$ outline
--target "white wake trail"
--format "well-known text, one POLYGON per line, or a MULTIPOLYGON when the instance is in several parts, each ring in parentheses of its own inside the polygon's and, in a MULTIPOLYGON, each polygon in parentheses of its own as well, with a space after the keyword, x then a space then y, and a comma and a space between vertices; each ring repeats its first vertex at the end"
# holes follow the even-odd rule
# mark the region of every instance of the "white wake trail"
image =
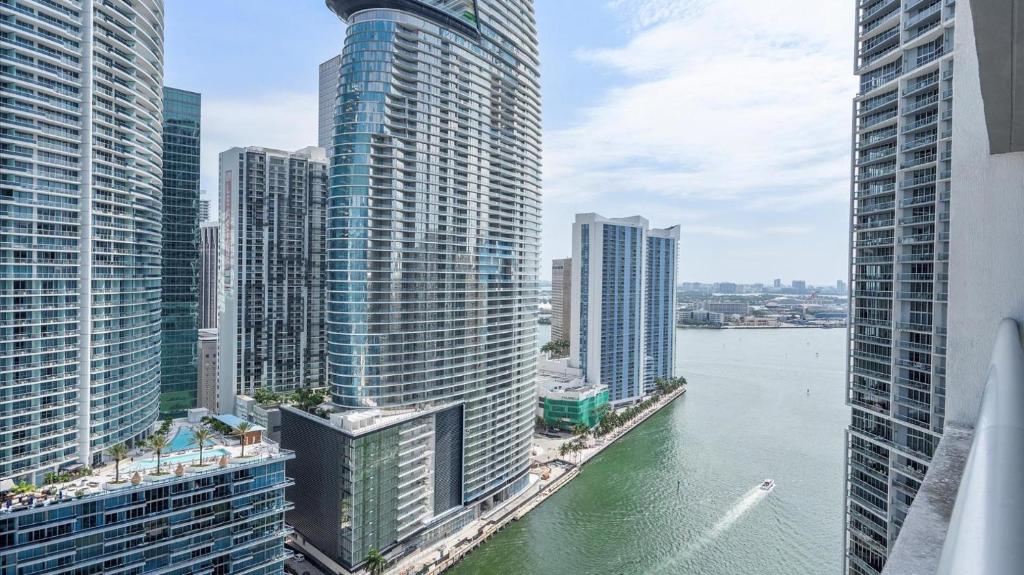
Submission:
POLYGON ((732 527, 745 514, 763 500, 770 492, 761 489, 759 485, 744 494, 710 530, 685 547, 681 552, 674 557, 670 557, 667 562, 654 569, 655 573, 663 572, 676 564, 689 558, 713 542, 722 534, 732 527))

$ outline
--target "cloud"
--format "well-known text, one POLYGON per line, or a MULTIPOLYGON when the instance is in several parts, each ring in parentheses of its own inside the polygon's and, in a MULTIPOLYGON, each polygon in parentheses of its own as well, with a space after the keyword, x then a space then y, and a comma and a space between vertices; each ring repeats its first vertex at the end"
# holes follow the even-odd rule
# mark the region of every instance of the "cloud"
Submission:
POLYGON ((211 218, 216 219, 217 207, 218 157, 221 152, 233 147, 257 146, 287 150, 293 150, 317 144, 317 95, 313 93, 289 92, 277 92, 246 98, 242 97, 225 99, 203 98, 202 113, 201 186, 207 193, 205 197, 211 199, 211 218))
POLYGON ((579 60, 619 73, 623 80, 568 128, 548 132, 545 142, 545 195, 550 202, 561 205, 600 201, 627 193, 650 194, 665 201, 692 200, 735 202, 736 209, 794 210, 818 203, 848 200, 850 100, 856 86, 851 71, 852 8, 848 0, 773 0, 632 1, 612 0, 611 4, 637 31, 625 46, 577 50, 579 60))

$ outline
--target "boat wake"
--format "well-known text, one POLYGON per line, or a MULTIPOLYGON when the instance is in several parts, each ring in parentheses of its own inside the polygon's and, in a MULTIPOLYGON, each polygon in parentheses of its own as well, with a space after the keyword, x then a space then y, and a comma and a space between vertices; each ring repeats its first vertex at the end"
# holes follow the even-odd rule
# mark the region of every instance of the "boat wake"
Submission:
POLYGON ((656 567, 652 572, 657 573, 667 572, 676 573, 673 569, 677 564, 688 559, 712 543, 720 536, 727 531, 749 511, 764 499, 772 491, 763 489, 758 485, 744 494, 710 530, 685 547, 681 552, 671 557, 664 563, 656 567))

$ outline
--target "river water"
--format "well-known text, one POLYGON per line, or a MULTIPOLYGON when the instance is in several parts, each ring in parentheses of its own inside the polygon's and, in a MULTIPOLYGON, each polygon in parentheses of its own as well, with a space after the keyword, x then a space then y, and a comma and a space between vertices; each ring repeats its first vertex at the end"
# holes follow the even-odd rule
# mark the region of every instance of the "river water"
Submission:
POLYGON ((677 332, 677 373, 688 378, 688 392, 586 465, 581 475, 522 520, 506 528, 453 569, 456 575, 495 574, 568 575, 583 574, 812 575, 840 573, 842 554, 843 431, 849 416, 844 403, 844 329, 710 330, 687 329, 677 332), (778 486, 768 494, 756 488, 764 478, 775 478, 778 486))

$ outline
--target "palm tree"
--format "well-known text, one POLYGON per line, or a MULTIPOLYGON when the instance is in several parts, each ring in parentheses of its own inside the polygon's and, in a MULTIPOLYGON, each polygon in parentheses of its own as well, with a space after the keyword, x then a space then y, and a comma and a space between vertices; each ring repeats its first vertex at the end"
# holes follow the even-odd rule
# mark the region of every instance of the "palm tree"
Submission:
POLYGON ((157 475, 161 473, 161 461, 162 451, 169 446, 170 442, 165 435, 155 434, 148 440, 147 444, 150 449, 155 452, 157 464, 156 471, 157 475))
POLYGON ((573 435, 584 439, 589 432, 589 428, 583 423, 578 423, 573 426, 572 431, 573 435))
POLYGON ((372 575, 382 575, 386 569, 388 561, 377 549, 371 549, 365 559, 368 572, 372 575))
POLYGON ((203 453, 204 453, 205 443, 213 439, 214 433, 208 428, 204 426, 193 429, 193 443, 198 444, 199 454, 199 465, 202 466, 204 462, 203 453))
POLYGON ((117 443, 106 450, 109 457, 115 461, 115 479, 114 483, 120 483, 119 476, 119 466, 120 462, 128 457, 128 448, 122 443, 117 443))
POLYGON ((570 450, 569 444, 570 443, 566 442, 559 447, 559 455, 564 458, 569 452, 570 450))
POLYGON ((244 457, 245 435, 253 430, 253 426, 247 421, 242 421, 235 426, 233 434, 239 436, 241 448, 240 457, 244 457))

